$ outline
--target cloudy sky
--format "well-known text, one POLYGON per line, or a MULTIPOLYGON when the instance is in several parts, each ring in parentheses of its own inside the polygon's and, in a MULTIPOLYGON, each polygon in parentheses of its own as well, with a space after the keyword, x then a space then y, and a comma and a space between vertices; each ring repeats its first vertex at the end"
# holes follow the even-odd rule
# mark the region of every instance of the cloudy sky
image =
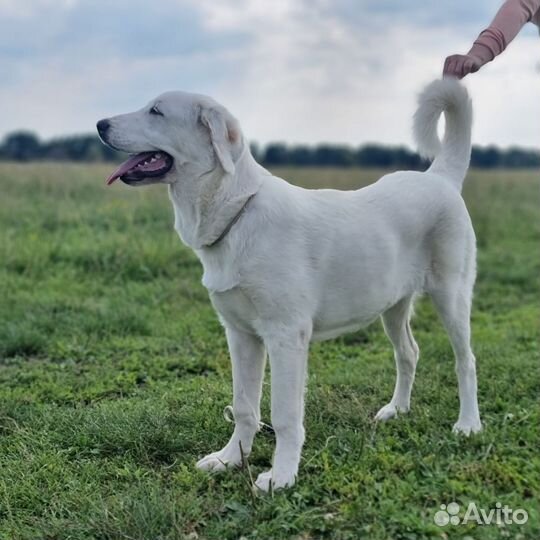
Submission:
MULTIPOLYGON (((410 128, 416 95, 425 83, 440 75, 446 55, 466 52, 479 32, 487 25, 500 5, 498 0, 148 0, 0 0, 0 101, 2 108, 0 135, 19 128, 31 129, 43 137, 92 131, 99 118, 139 108, 157 94, 174 88, 208 94, 224 104, 240 119, 248 139, 262 143, 279 140, 293 143, 342 142, 355 145, 372 141, 394 144, 411 144, 410 128)), ((466 80, 475 106, 474 142, 540 147, 540 39, 537 28, 529 24, 502 56, 466 80)))

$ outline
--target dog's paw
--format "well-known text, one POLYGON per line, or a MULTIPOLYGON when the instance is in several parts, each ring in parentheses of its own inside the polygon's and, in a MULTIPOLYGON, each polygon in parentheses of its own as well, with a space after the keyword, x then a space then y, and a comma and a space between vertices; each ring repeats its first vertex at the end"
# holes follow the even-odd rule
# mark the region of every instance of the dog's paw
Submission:
POLYGON ((278 472, 274 474, 272 469, 259 474, 254 486, 261 492, 267 493, 273 490, 277 490, 294 486, 296 479, 296 473, 278 472))
POLYGON ((407 407, 403 407, 397 406, 390 402, 386 405, 381 408, 375 416, 375 421, 386 421, 396 417, 398 413, 404 413, 408 412, 409 408, 407 407))
POLYGON ((459 435, 469 436, 471 434, 480 432, 482 429, 482 425, 479 418, 472 420, 459 420, 454 424, 452 432, 459 435))
POLYGON ((240 452, 234 453, 229 451, 225 448, 220 451, 212 453, 204 457, 196 463, 196 468, 208 472, 219 472, 231 467, 239 467, 241 464, 241 457, 240 452))

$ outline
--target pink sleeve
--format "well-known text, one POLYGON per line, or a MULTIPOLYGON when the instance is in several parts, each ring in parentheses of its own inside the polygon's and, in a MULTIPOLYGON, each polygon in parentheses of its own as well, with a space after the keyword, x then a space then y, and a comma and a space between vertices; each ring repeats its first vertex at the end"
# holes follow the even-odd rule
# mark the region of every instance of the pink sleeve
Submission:
POLYGON ((468 54, 477 58, 484 64, 492 60, 503 51, 519 32, 525 23, 529 22, 540 9, 540 0, 506 0, 497 13, 490 26, 479 35, 468 54))

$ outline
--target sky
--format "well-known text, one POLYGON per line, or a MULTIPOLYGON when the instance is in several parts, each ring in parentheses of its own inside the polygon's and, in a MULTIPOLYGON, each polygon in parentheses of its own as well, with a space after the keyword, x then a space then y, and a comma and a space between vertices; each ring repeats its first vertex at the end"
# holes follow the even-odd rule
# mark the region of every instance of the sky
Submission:
MULTIPOLYGON (((17 129, 29 129, 44 138, 93 131, 97 119, 138 109, 160 93, 176 89, 210 95, 228 108, 240 121, 247 139, 263 144, 274 141, 311 144, 325 142, 359 145, 369 142, 412 145, 411 122, 417 95, 425 84, 440 76, 446 55, 466 52, 480 31, 487 26, 502 2, 493 0, 5 0, 0 0, 0 136, 17 129)), ((475 118, 472 141, 482 145, 540 147, 540 37, 537 28, 529 23, 501 56, 465 80, 473 99, 475 118)))

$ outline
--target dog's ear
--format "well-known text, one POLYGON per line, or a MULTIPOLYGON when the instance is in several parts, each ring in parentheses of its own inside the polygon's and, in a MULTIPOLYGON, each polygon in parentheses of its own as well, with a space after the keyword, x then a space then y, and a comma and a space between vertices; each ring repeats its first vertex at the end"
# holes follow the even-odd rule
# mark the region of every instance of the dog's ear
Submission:
POLYGON ((200 121, 209 131, 211 142, 218 160, 226 173, 233 174, 235 170, 233 158, 233 150, 240 139, 240 129, 237 120, 225 110, 213 107, 202 107, 200 111, 200 121))

